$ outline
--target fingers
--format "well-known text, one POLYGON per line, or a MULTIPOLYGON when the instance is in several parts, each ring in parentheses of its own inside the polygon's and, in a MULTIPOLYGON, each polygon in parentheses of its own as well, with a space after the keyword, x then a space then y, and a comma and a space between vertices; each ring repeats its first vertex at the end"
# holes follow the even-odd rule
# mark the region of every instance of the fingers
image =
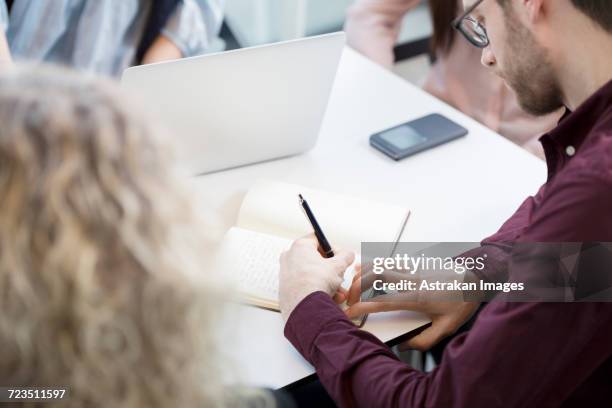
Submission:
MULTIPOLYGON (((300 245, 307 246, 314 249, 318 252, 324 257, 324 254, 314 233, 310 233, 294 241, 293 245, 300 245)), ((349 265, 353 263, 355 257, 354 253, 342 250, 338 250, 334 248, 334 256, 329 259, 333 259, 338 262, 344 262, 350 258, 350 262, 348 264, 345 268, 346 269, 349 265)))
MULTIPOLYGON (((330 260, 343 269, 343 272, 354 262, 355 258, 355 254, 352 252, 340 249, 334 249, 334 255, 330 260)), ((300 238, 294 241, 292 245, 292 249, 301 246, 311 248, 320 253, 319 250, 319 244, 317 239, 313 232, 300 238)))
POLYGON ((339 287, 337 292, 336 293, 333 298, 335 302, 335 303, 340 304, 344 303, 346 301, 347 297, 347 292, 344 288, 340 287, 339 287))
POLYGON ((343 275, 345 270, 353 263, 355 259, 355 255, 353 252, 342 250, 338 250, 332 258, 329 258, 331 262, 335 263, 338 268, 342 270, 343 275))
POLYGON ((424 307, 424 303, 419 301, 419 296, 418 292, 412 292, 409 291, 405 292, 399 292, 379 294, 374 297, 366 300, 369 302, 375 302, 392 303, 398 305, 396 309, 416 311, 422 312, 424 307))
MULTIPOLYGON (((367 313, 376 313, 390 311, 405 310, 410 311, 423 312, 427 310, 427 306, 422 302, 416 301, 417 295, 413 293, 401 294, 386 294, 377 296, 371 300, 358 302, 351 304, 347 303, 349 307, 346 311, 348 317, 351 318, 357 317, 367 313)), ((349 292, 349 297, 351 296, 349 292)))
POLYGON ((381 279, 381 276, 364 270, 361 266, 359 275, 356 275, 351 286, 349 290, 349 295, 348 302, 349 306, 360 301, 362 293, 371 288, 375 280, 381 279))
POLYGON ((430 349, 438 343, 449 334, 443 321, 433 321, 431 326, 427 328, 419 334, 402 344, 398 347, 400 351, 405 351, 411 349, 422 351, 425 351, 430 349))
POLYGON ((301 245, 311 247, 317 250, 318 246, 318 242, 314 233, 310 233, 298 239, 293 242, 292 247, 295 246, 299 246, 301 245))
POLYGON ((349 288, 347 301, 347 305, 350 306, 360 301, 362 290, 362 284, 361 286, 362 280, 360 274, 356 274, 353 279, 353 281, 350 288, 349 288))
POLYGON ((389 302, 374 302, 362 302, 356 303, 348 308, 345 312, 348 318, 352 319, 366 314, 383 312, 396 310, 400 310, 400 305, 395 303, 389 302))

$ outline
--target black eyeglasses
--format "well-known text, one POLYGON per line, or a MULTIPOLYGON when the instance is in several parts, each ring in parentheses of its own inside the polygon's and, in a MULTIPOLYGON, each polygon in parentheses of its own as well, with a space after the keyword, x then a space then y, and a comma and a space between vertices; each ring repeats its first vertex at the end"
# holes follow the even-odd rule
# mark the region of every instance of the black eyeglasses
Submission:
POLYGON ((489 44, 489 39, 485 27, 479 22, 469 15, 485 0, 478 0, 471 6, 460 16, 453 21, 452 24, 453 28, 459 31, 470 43, 479 48, 486 48, 489 44))

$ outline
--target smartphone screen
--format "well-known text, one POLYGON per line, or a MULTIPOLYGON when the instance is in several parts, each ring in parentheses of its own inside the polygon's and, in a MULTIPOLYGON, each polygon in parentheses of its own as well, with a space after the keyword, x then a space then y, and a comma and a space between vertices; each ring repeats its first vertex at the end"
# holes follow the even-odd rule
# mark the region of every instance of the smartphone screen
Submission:
POLYGON ((418 133, 415 129, 408 125, 402 125, 404 126, 397 127, 380 134, 381 138, 392 145, 399 150, 405 150, 425 142, 427 139, 422 135, 418 133))

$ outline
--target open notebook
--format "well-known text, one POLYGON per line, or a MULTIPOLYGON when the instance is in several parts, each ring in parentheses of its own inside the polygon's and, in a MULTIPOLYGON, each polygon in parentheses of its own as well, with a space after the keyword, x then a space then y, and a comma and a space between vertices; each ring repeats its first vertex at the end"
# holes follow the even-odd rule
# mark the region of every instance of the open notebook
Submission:
MULTIPOLYGON (((226 234, 221 244, 217 258, 217 270, 237 284, 243 300, 256 306, 278 310, 278 278, 280 253, 289 248, 294 239, 313 232, 311 227, 299 204, 298 194, 302 194, 309 204, 332 247, 348 249, 360 254, 361 242, 394 242, 400 239, 410 213, 408 209, 397 206, 383 204, 337 194, 315 190, 296 185, 277 182, 259 181, 248 192, 243 201, 236 226, 231 228, 226 234)), ((346 271, 344 287, 348 287, 352 278, 350 271, 346 271)))

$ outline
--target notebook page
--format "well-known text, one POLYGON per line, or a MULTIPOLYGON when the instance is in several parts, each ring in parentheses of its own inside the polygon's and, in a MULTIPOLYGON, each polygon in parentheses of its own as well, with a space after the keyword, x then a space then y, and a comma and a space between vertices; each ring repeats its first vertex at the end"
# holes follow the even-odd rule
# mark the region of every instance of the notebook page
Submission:
POLYGON ((246 295, 272 303, 278 304, 278 278, 280 254, 291 246, 291 241, 287 239, 234 227, 229 230, 224 237, 217 255, 217 266, 216 270, 223 274, 224 278, 229 279, 242 295, 246 295))
POLYGON ((312 229, 298 202, 298 194, 302 194, 309 204, 327 238, 333 247, 341 247, 359 253, 361 249, 361 242, 394 242, 409 212, 407 208, 384 204, 329 192, 311 189, 291 184, 267 181, 258 181, 249 191, 244 199, 239 215, 237 226, 242 228, 274 235, 292 240, 312 232, 312 229))
MULTIPOLYGON (((278 310, 278 276, 280 268, 279 258, 282 252, 290 247, 292 241, 274 236, 234 227, 229 230, 224 237, 217 255, 215 270, 222 275, 225 279, 229 279, 233 287, 237 288, 243 301, 258 306, 278 310)), ((345 274, 343 285, 347 290, 350 286, 355 271, 352 266, 345 274)))

